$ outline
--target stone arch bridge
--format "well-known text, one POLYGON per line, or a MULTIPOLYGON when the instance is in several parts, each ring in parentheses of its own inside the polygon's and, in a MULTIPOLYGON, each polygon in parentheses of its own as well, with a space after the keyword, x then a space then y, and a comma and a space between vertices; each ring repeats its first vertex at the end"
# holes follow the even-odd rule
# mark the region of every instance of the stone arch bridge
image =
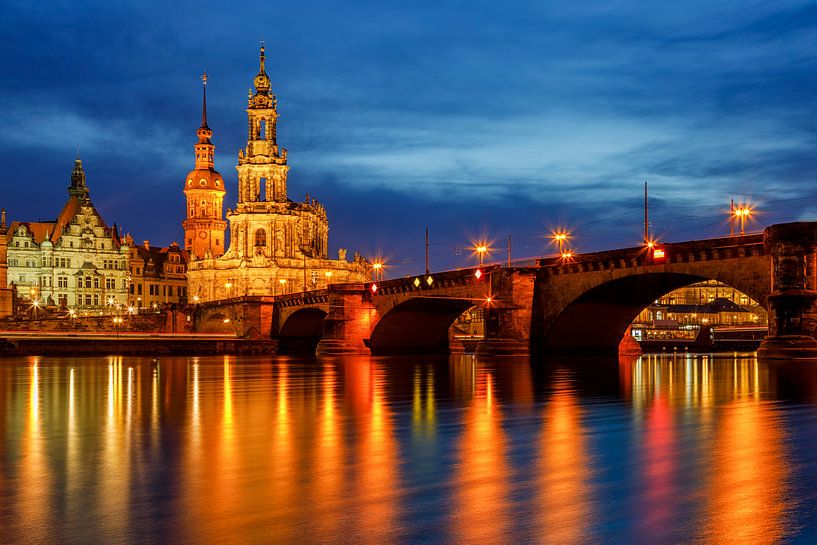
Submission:
POLYGON ((472 307, 483 307, 486 317, 485 339, 477 349, 491 353, 600 354, 614 355, 627 328, 644 307, 668 292, 699 281, 713 279, 744 292, 770 312, 770 335, 760 352, 798 356, 816 348, 817 312, 814 302, 817 297, 817 223, 805 222, 770 226, 761 234, 662 244, 663 258, 638 247, 578 255, 568 263, 558 259, 542 259, 527 267, 484 266, 477 276, 475 268, 384 281, 373 284, 335 284, 324 290, 273 297, 242 297, 200 304, 194 310, 197 331, 234 331, 240 335, 278 338, 282 350, 302 348, 318 343, 318 353, 437 353, 449 351, 449 328, 460 314, 472 307))

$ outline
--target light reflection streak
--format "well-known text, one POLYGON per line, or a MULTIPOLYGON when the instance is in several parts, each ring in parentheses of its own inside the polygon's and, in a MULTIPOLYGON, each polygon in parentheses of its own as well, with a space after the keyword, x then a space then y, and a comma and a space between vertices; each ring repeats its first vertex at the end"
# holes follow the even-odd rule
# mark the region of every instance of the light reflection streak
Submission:
POLYGON ((337 414, 336 399, 337 376, 334 365, 326 363, 322 367, 320 413, 313 457, 315 464, 312 497, 315 503, 315 508, 312 512, 312 518, 316 533, 320 541, 328 542, 340 532, 343 516, 344 458, 345 454, 342 423, 337 414))
POLYGON ((509 467, 505 459, 505 437, 501 426, 502 418, 501 412, 494 402, 494 391, 493 376, 477 365, 476 391, 471 405, 465 415, 465 429, 460 442, 455 480, 456 494, 453 518, 459 543, 502 543, 508 540, 508 517, 507 506, 509 467))
POLYGON ((593 511, 592 502, 591 472, 592 462, 587 452, 584 429, 582 425, 582 411, 567 379, 561 378, 554 383, 554 391, 543 412, 544 421, 540 441, 540 450, 538 474, 538 519, 539 535, 547 537, 548 542, 563 544, 589 543, 588 529, 592 526, 593 511))
POLYGON ((28 412, 22 446, 22 455, 20 471, 21 479, 25 484, 20 490, 20 504, 18 509, 21 516, 25 535, 40 536, 50 525, 48 503, 51 484, 51 474, 47 464, 45 439, 42 434, 40 414, 40 381, 39 358, 31 358, 29 368, 28 412))
POLYGON ((363 370, 367 369, 370 380, 366 382, 370 389, 369 396, 371 410, 368 418, 362 419, 360 425, 358 497, 367 507, 360 512, 362 516, 358 522, 361 532, 356 541, 363 543, 381 544, 394 542, 398 528, 399 512, 398 506, 400 481, 399 472, 399 453, 392 429, 391 412, 386 401, 384 391, 386 383, 384 372, 376 367, 370 360, 361 358, 357 363, 363 370))

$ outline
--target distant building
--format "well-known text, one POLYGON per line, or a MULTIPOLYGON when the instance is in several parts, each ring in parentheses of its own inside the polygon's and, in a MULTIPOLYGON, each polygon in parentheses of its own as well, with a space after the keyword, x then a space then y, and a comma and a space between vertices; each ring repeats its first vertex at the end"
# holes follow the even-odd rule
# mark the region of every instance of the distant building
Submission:
POLYGON ((305 202, 295 202, 287 198, 287 151, 277 145, 277 99, 270 91, 270 80, 265 71, 265 54, 262 46, 259 72, 254 79, 255 92, 249 95, 247 112, 249 125, 247 146, 238 153, 238 191, 236 209, 227 211, 230 228, 230 246, 226 253, 219 258, 218 233, 224 182, 213 168, 213 147, 209 140, 211 133, 204 115, 196 151, 196 169, 184 180, 187 199, 187 218, 183 224, 186 232, 185 247, 191 251, 188 267, 189 300, 204 301, 246 295, 273 295, 321 288, 332 282, 362 282, 370 279, 371 267, 361 255, 355 254, 353 262, 346 261, 346 250, 340 250, 338 260, 328 259, 328 222, 325 208, 307 195, 305 202))
POLYGON ((712 280, 694 284, 668 293, 642 311, 634 323, 651 325, 660 327, 734 325, 767 325, 767 313, 759 304, 743 293, 719 282, 712 280))
POLYGON ((127 303, 129 283, 127 279, 128 271, 129 247, 121 241, 116 228, 107 225, 91 201, 81 160, 76 159, 68 190, 69 198, 56 220, 41 222, 16 221, 12 223, 5 234, 7 249, 7 282, 15 286, 20 301, 39 306, 60 306, 66 309, 73 309, 80 313, 114 308, 127 303))
POLYGON ((169 304, 187 304, 187 281, 186 274, 188 252, 182 249, 175 242, 166 247, 151 246, 149 241, 144 241, 142 245, 133 244, 132 238, 126 237, 130 250, 130 293, 127 306, 137 309, 154 309, 169 304))

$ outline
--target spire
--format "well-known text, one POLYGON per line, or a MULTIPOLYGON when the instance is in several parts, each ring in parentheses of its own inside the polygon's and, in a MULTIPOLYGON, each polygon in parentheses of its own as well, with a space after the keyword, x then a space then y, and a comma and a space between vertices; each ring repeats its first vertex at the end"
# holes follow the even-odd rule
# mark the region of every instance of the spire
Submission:
POLYGON ((254 77, 254 85, 258 94, 267 95, 269 92, 271 84, 268 76, 265 71, 265 59, 266 61, 264 41, 261 41, 260 52, 260 65, 258 74, 254 77))
POLYGON ((201 79, 203 83, 203 98, 202 119, 202 123, 201 128, 209 128, 207 124, 207 119, 206 96, 206 88, 208 76, 207 76, 206 70, 202 74, 201 79))

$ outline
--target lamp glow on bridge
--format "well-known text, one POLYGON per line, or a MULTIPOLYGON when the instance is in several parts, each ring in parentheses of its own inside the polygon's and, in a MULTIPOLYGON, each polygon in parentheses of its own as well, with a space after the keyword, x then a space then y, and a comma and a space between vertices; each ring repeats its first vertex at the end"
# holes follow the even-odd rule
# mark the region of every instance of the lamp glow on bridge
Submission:
POLYGON ((565 243, 571 236, 569 231, 559 229, 559 230, 552 231, 551 236, 552 241, 557 245, 560 255, 563 255, 565 253, 564 248, 565 243))
POLYGON ((488 243, 484 241, 480 241, 475 244, 473 249, 477 254, 479 258, 479 266, 482 267, 484 262, 484 255, 490 251, 490 247, 488 243))
POLYGON ((745 225, 747 220, 751 216, 752 212, 752 208, 747 205, 740 205, 734 209, 734 213, 735 217, 739 220, 740 224, 740 235, 745 235, 745 225))
POLYGON ((573 259, 574 255, 574 253, 570 250, 566 250, 568 251, 563 251, 561 254, 561 258, 562 262, 567 262, 573 259))
POLYGON ((374 271, 374 281, 383 280, 384 263, 383 261, 379 259, 373 262, 372 267, 374 271))

